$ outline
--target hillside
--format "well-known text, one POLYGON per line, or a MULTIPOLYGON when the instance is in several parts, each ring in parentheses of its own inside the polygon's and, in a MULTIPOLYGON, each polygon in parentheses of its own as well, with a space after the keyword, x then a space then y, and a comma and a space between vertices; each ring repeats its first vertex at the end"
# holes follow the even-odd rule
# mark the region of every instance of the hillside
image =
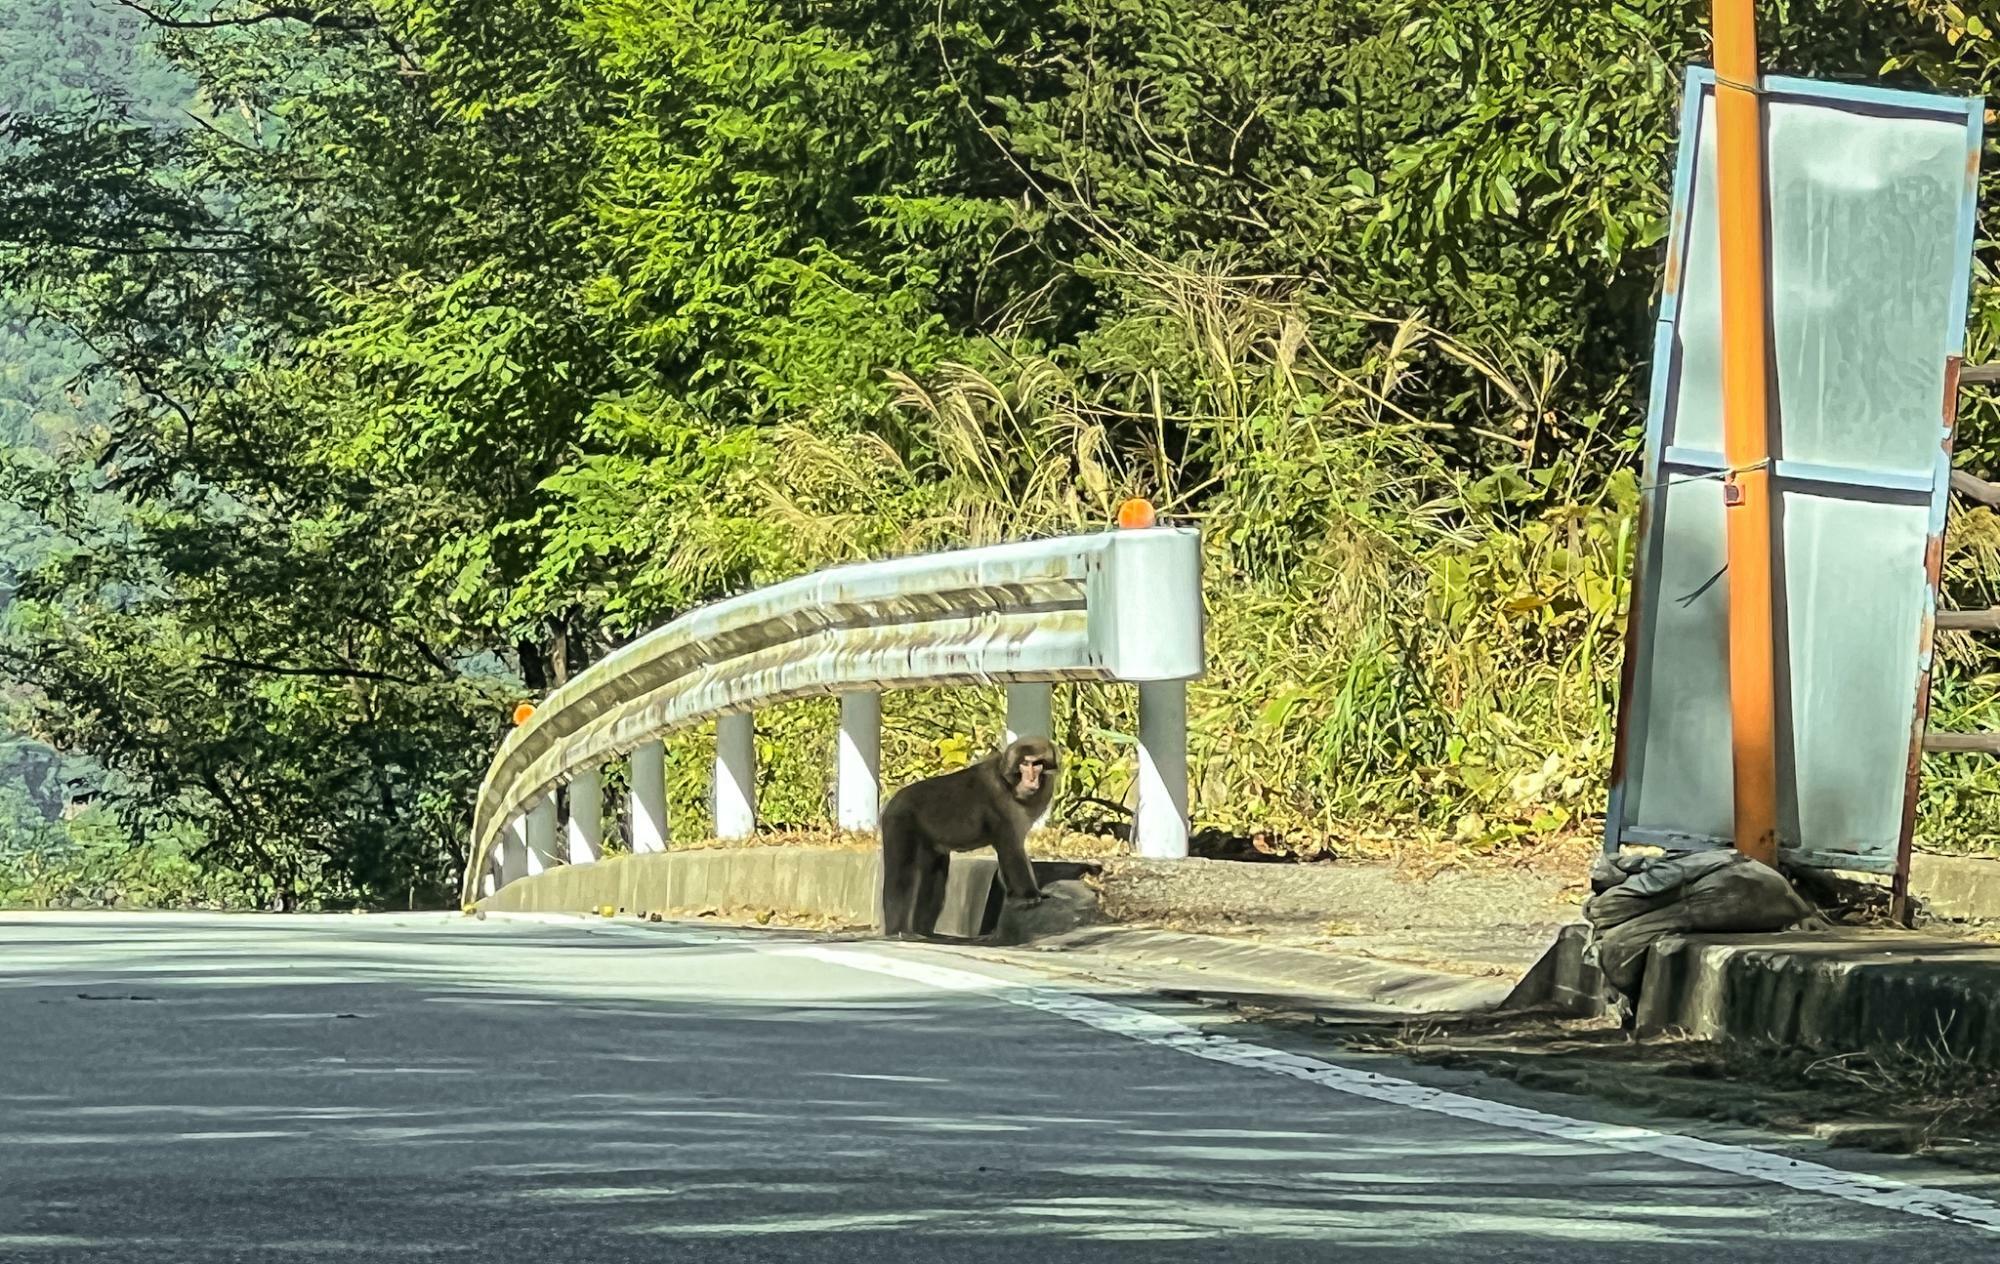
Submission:
MULTIPOLYGON (((1706 54, 1698 7, 1643 0, 1565 6, 1380 0, 792 4, 494 0, 411 6, 315 0, 247 22, 237 10, 155 42, 193 89, 184 117, 163 105, 181 90, 133 47, 130 10, 17 3, 6 63, 40 115, 15 117, 0 183, 7 280, 89 341, 116 379, 81 409, 51 389, 74 345, 16 337, 15 429, 60 453, 15 467, 14 498, 61 551, 21 573, 4 663, 40 731, 125 778, 128 826, 197 840, 203 870, 279 902, 397 904, 447 898, 477 781, 515 699, 544 692, 615 643, 701 602, 843 559, 1100 526, 1133 493, 1206 530, 1212 673, 1191 695, 1198 828, 1274 837, 1305 858, 1409 839, 1472 866, 1590 845, 1608 773, 1637 488, 1636 463, 1682 70, 1706 54), (101 476, 125 517, 102 517, 101 476)), ((2000 37, 1950 3, 1796 5, 1771 20, 1769 60, 1786 72, 2000 96, 2000 37)), ((1080 688, 1061 702, 1071 824, 1086 824, 1129 786, 1130 696, 1080 688)), ((997 695, 892 695, 885 774, 897 782, 960 759, 998 731, 997 695)), ((832 708, 810 702, 766 715, 765 805, 774 821, 823 821, 832 708)), ((1993 770, 1960 756, 1927 763, 1922 833, 1938 845, 1991 847, 1993 770)), ((1936 699, 1940 728, 1995 727, 1994 665, 1976 644, 1946 640, 1936 699)), ((1995 519, 1979 512, 1953 527, 1952 604, 1993 605, 1995 519)), ((700 828, 704 737, 673 759, 676 821, 700 828)), ((1983 245, 1969 354, 1986 358, 2000 330, 1990 247, 1983 245)), ((1991 404, 1961 416, 1962 460, 1989 473, 2000 457, 1991 404)))
MULTIPOLYGON (((106 0, 0 0, 0 115, 9 118, 76 112, 121 114, 159 126, 179 127, 192 100, 192 83, 152 48, 152 30, 140 14, 106 0)), ((109 420, 119 384, 88 379, 97 358, 78 337, 37 319, 34 298, 18 289, 0 295, 0 452, 25 450, 48 457, 73 447, 80 432, 109 420)), ((102 776, 88 757, 60 756, 46 746, 0 728, 0 845, 41 836, 41 827, 58 819, 73 790, 96 785, 102 776)), ((52 535, 33 516, 0 499, 0 620, 16 592, 16 574, 44 555, 52 535)), ((21 688, 0 677, 0 704, 22 701, 21 688)))

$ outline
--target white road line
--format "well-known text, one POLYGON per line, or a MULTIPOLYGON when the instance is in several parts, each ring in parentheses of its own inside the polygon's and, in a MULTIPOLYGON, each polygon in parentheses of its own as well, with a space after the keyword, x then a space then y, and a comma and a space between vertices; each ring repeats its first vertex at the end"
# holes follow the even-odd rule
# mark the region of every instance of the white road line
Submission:
POLYGON ((1502 1128, 1665 1159, 1886 1210, 2000 1232, 2000 1203, 1882 1177, 1850 1172, 1752 1149, 1638 1127, 1591 1122, 1455 1093, 1380 1074, 1341 1067, 1325 1061, 1205 1031, 1166 1015, 1100 1000, 1055 987, 1033 986, 859 948, 804 946, 770 950, 775 954, 803 956, 951 991, 976 992, 1125 1037, 1216 1062, 1292 1077, 1344 1094, 1502 1128))

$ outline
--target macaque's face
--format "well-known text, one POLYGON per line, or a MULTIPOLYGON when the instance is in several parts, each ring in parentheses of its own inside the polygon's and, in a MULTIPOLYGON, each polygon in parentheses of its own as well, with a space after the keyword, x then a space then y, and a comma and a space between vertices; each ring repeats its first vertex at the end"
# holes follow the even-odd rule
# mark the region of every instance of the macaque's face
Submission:
POLYGON ((1006 776, 1010 790, 1020 799, 1027 799, 1042 791, 1045 784, 1052 784, 1058 765, 1055 749, 1046 739, 1033 738, 1017 741, 1008 748, 1005 763, 1006 776))

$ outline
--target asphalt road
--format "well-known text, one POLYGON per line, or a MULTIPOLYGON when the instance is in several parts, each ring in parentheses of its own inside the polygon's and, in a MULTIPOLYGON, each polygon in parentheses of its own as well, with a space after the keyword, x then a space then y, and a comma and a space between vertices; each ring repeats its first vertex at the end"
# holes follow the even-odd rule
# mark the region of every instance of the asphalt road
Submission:
POLYGON ((1240 1031, 1217 1042, 1166 1003, 1100 989, 1094 996, 945 950, 691 928, 555 925, 431 916, 303 917, 0 915, 0 1260, 9 1261, 625 1261, 1132 1261, 1815 1261, 2000 1260, 2000 1210, 1993 1184, 1911 1186, 1913 1171, 1820 1154, 1805 1168, 1750 1150, 1592 1123, 1572 1098, 1510 1104, 1462 1087, 1459 1096, 1277 1052, 1240 1031))

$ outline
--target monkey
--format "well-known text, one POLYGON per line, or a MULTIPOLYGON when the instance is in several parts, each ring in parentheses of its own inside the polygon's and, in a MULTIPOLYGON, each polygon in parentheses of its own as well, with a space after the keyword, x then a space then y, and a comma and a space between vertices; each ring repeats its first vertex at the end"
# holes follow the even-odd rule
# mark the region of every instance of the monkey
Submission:
POLYGON ((1025 846, 1025 836, 1051 800, 1059 764, 1056 749, 1046 738, 1020 738, 1002 750, 960 770, 911 783, 893 796, 881 813, 883 923, 885 936, 932 936, 944 902, 951 852, 993 847, 1002 881, 1010 901, 1032 902, 1042 898, 1025 846))

